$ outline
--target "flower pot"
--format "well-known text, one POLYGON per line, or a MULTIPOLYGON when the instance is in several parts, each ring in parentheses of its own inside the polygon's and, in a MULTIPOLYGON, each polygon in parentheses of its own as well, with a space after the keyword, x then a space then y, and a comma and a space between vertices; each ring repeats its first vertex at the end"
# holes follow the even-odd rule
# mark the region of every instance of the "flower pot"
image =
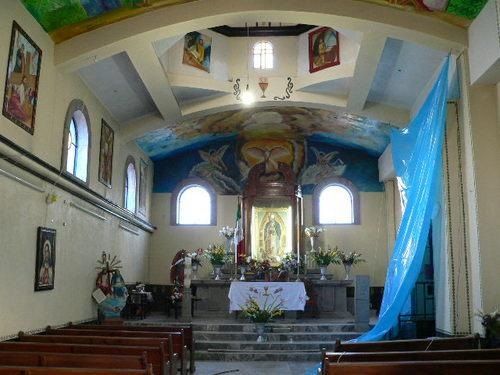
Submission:
POLYGON ((246 268, 245 266, 240 266, 240 268, 241 276, 239 280, 241 281, 245 281, 246 280, 245 276, 246 268))
POLYGON ((221 280, 221 271, 222 265, 213 265, 214 269, 214 280, 221 280))
POLYGON ((266 325, 266 323, 255 323, 255 329, 258 336, 257 341, 258 342, 265 342, 266 340, 265 336, 264 336, 266 325))
POLYGON ((350 276, 352 265, 350 264, 344 264, 345 274, 345 280, 351 280, 351 276, 350 276))
POLYGON ((327 270, 327 266, 320 266, 320 271, 321 275, 320 280, 327 280, 326 274, 327 270))

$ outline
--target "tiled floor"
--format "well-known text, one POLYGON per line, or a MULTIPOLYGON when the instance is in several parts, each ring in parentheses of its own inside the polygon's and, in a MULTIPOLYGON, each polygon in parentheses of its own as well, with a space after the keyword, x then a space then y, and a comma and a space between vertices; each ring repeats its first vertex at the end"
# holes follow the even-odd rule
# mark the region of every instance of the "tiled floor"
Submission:
POLYGON ((314 367, 317 364, 313 362, 224 362, 202 361, 197 361, 195 375, 216 375, 220 374, 237 375, 302 375, 306 374, 306 371, 314 367))

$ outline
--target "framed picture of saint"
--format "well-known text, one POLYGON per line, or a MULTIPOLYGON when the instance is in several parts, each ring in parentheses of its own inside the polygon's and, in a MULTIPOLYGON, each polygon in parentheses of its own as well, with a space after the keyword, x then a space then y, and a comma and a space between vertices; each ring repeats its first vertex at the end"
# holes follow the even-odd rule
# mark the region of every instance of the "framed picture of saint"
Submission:
POLYGON ((105 185, 109 188, 113 187, 112 186, 112 172, 113 156, 114 136, 114 132, 112 128, 102 119, 101 130, 100 146, 99 163, 99 168, 98 177, 99 181, 105 185))
POLYGON ((139 178, 139 199, 138 212, 143 215, 146 215, 147 188, 148 165, 145 161, 141 159, 140 161, 139 178))
POLYGON ((183 64, 189 65, 201 70, 205 70, 209 74, 210 70, 211 53, 212 39, 210 36, 202 34, 198 32, 194 31, 189 33, 185 35, 184 40, 183 64))
POLYGON ((309 32, 309 72, 311 73, 316 72, 329 67, 335 66, 340 64, 339 37, 338 32, 328 27, 323 27, 309 32))
POLYGON ((56 251, 56 230, 42 227, 38 227, 37 238, 36 263, 34 291, 49 290, 54 288, 55 269, 56 251))
POLYGON ((4 92, 4 100, 2 110, 3 115, 10 120, 31 134, 34 134, 37 101, 42 52, 41 50, 18 24, 13 22, 4 92))

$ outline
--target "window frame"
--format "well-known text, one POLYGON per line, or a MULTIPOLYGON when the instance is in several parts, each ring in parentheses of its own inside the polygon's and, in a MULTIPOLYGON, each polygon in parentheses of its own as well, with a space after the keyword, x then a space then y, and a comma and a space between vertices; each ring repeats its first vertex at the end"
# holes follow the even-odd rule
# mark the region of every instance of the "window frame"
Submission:
POLYGON ((359 225, 361 224, 360 215, 360 203, 359 192, 356 186, 350 181, 344 178, 338 177, 332 177, 316 185, 313 192, 313 225, 326 226, 332 226, 359 225), (352 223, 320 223, 320 196, 323 190, 330 186, 339 186, 346 189, 351 195, 352 199, 353 221, 352 223))
POLYGON ((133 213, 134 215, 137 213, 138 195, 138 177, 136 164, 134 156, 129 155, 126 159, 124 171, 123 188, 123 208, 129 212, 133 213), (129 190, 128 183, 128 168, 131 164, 134 168, 135 174, 135 185, 134 210, 130 210, 127 206, 128 188, 129 190))
POLYGON ((89 114, 86 106, 82 100, 78 99, 73 99, 69 105, 66 113, 63 131, 61 161, 61 173, 78 183, 88 187, 90 182, 91 149, 92 147, 92 132, 89 114), (88 137, 87 150, 87 155, 86 176, 85 181, 76 175, 76 168, 78 161, 78 147, 79 135, 78 122, 75 118, 75 113, 79 111, 83 114, 86 124, 86 128, 88 137), (74 173, 67 172, 68 142, 71 121, 73 121, 75 125, 76 140, 75 147, 75 156, 74 173))
POLYGON ((252 49, 252 65, 253 69, 264 70, 269 71, 275 69, 275 49, 273 44, 270 40, 266 40, 262 39, 264 40, 259 40, 254 43, 252 49), (267 61, 266 60, 265 56, 269 54, 262 52, 268 50, 267 48, 262 48, 262 45, 261 48, 261 52, 258 54, 255 53, 256 46, 259 44, 269 44, 271 48, 270 48, 272 59, 272 67, 262 67, 262 60, 264 56, 264 61, 267 61), (259 67, 255 67, 255 56, 260 56, 259 67))
POLYGON ((171 195, 170 214, 170 226, 180 226, 185 227, 189 226, 200 227, 217 226, 217 195, 215 191, 211 185, 206 181, 202 179, 198 178, 189 178, 185 179, 178 184, 174 190, 171 195), (195 186, 196 185, 200 186, 207 191, 210 197, 210 224, 181 224, 177 222, 178 205, 179 199, 180 194, 184 192, 185 189, 191 186, 195 186))

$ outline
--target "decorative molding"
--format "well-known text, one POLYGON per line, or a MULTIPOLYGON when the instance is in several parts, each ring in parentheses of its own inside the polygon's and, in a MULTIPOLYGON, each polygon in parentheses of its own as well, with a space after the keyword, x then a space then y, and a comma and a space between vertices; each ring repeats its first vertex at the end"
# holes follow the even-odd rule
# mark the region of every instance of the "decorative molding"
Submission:
POLYGON ((58 169, 19 146, 4 136, 0 135, 0 158, 42 180, 63 190, 95 207, 100 209, 138 228, 151 233, 157 228, 155 226, 121 207, 83 184, 76 181, 63 173, 58 169))
POLYGON ((123 230, 124 230, 133 234, 137 236, 141 235, 140 234, 138 231, 132 230, 134 229, 127 227, 129 226, 126 226, 121 223, 117 226, 123 230))
POLYGON ((11 179, 15 181, 32 189, 41 193, 45 193, 45 189, 34 184, 26 180, 0 168, 0 175, 2 175, 11 179))
POLYGON ((234 91, 233 94, 236 98, 236 100, 240 101, 241 99, 240 94, 241 96, 240 82, 240 78, 238 78, 235 80, 235 84, 233 86, 234 91))
POLYGON ((290 99, 292 92, 293 94, 293 89, 294 85, 291 77, 287 77, 287 83, 288 81, 285 91, 285 95, 281 97, 275 96, 274 98, 275 102, 277 100, 285 101, 283 100, 290 99))
POLYGON ((316 27, 315 25, 297 24, 298 25, 286 26, 256 26, 247 28, 245 27, 233 27, 225 25, 209 28, 213 31, 228 37, 266 37, 297 36, 306 32, 316 27))
POLYGON ((90 215, 103 221, 107 221, 107 218, 83 206, 73 202, 70 202, 69 204, 70 206, 75 208, 90 215))

